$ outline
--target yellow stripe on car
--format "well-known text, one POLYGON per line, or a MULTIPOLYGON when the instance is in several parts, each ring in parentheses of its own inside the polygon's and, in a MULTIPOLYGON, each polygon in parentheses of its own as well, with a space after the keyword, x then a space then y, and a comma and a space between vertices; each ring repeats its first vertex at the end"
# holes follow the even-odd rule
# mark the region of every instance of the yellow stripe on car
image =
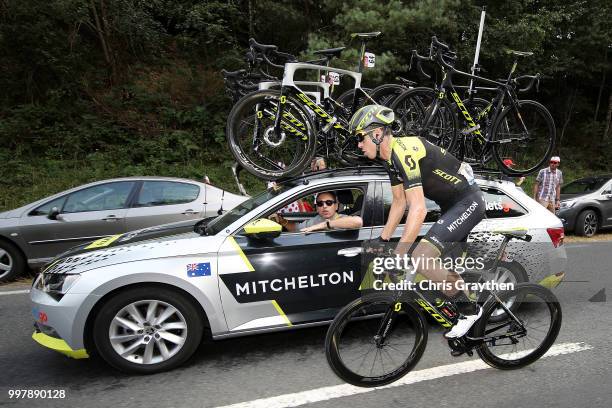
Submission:
POLYGON ((52 337, 45 334, 41 332, 34 332, 32 336, 33 340, 45 347, 61 353, 69 357, 76 359, 84 359, 89 357, 85 349, 73 350, 64 340, 52 337))
POLYGON ((118 235, 113 235, 99 239, 93 242, 84 249, 93 249, 107 247, 122 236, 122 234, 116 234, 118 235))
POLYGON ((272 303, 279 315, 283 317, 287 325, 287 326, 291 327, 292 325, 291 321, 288 318, 276 300, 272 300, 272 303))
POLYGON ((252 272, 254 269, 252 265, 242 250, 242 249, 235 240, 234 237, 229 237, 228 240, 236 250, 237 254, 238 253, 245 264, 248 270, 252 272))

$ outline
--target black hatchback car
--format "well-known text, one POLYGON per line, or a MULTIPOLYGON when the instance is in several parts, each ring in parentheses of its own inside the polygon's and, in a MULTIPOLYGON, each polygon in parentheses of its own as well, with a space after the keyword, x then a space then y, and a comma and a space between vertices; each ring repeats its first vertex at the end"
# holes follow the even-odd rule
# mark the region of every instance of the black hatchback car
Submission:
POLYGON ((562 221, 566 231, 574 231, 575 234, 589 237, 593 236, 599 230, 606 227, 612 227, 612 174, 607 174, 582 178, 562 186, 561 191, 561 199, 560 208, 557 214, 562 221))

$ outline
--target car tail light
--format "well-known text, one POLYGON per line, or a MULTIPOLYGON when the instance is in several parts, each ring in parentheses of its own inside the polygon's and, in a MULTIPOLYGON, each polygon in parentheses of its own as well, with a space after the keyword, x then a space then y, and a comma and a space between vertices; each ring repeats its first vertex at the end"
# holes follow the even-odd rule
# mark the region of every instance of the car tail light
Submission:
POLYGON ((553 246, 556 248, 563 244, 564 234, 564 230, 563 226, 558 228, 548 228, 547 231, 551 239, 553 246))

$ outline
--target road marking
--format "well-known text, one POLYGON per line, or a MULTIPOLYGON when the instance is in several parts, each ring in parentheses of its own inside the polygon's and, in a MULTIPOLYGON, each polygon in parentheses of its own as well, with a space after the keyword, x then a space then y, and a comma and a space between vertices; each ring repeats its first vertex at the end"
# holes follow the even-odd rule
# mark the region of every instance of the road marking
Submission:
MULTIPOLYGON (((224 406, 216 408, 278 408, 295 407, 307 404, 371 392, 377 390, 391 388, 454 375, 467 373, 492 368, 480 360, 473 360, 465 362, 430 368, 411 372, 394 383, 382 387, 368 388, 363 388, 345 384, 320 388, 306 391, 255 400, 224 406)), ((542 358, 578 352, 594 348, 586 343, 564 343, 552 346, 542 358)))
POLYGON ((3 295, 8 295, 21 294, 25 294, 30 293, 30 290, 17 290, 15 291, 0 291, 0 296, 3 295))

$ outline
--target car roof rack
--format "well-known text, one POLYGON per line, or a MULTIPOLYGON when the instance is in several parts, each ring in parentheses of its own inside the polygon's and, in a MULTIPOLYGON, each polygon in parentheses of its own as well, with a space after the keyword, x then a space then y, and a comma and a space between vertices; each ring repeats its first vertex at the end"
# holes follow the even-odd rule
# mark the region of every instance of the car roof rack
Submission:
POLYGON ((310 171, 300 175, 277 179, 279 180, 275 180, 282 183, 295 182, 303 180, 306 185, 310 179, 329 178, 335 177, 337 176, 361 174, 375 174, 385 172, 384 166, 379 165, 368 165, 364 166, 355 166, 331 168, 314 172, 310 172, 310 171))

